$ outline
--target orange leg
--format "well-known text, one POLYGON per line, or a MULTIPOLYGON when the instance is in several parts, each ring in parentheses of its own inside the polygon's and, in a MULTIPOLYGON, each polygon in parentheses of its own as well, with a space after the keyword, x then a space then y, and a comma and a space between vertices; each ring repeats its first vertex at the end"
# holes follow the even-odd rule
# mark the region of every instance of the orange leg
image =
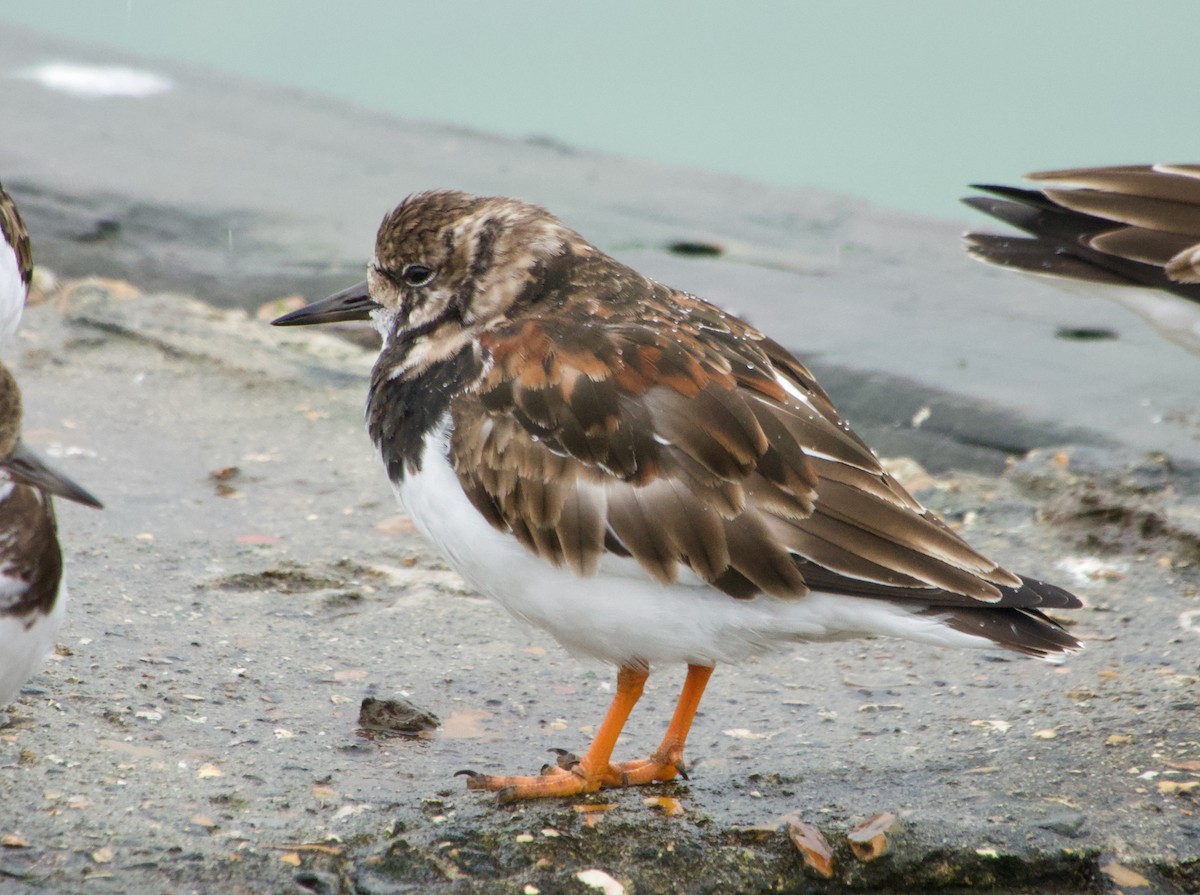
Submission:
POLYGON ((611 766, 614 774, 619 777, 623 785, 637 785, 658 781, 669 781, 680 775, 687 779, 682 757, 686 739, 708 681, 714 669, 709 666, 689 665, 687 676, 671 721, 657 751, 648 759, 618 763, 611 766))
POLYGON ((468 777, 467 784, 469 789, 497 791, 500 802, 526 798, 561 796, 596 791, 603 785, 622 785, 620 771, 614 779, 609 762, 614 747, 631 711, 641 696, 649 672, 644 668, 621 667, 618 672, 617 691, 603 721, 583 759, 578 762, 562 762, 558 767, 546 768, 541 776, 513 777, 485 775, 469 771, 458 772, 468 777))

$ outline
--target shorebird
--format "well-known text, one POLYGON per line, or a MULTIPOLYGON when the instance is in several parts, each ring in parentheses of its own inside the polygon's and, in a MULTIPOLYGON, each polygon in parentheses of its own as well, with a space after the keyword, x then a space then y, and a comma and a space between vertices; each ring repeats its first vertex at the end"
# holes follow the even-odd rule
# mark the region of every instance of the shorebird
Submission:
MULTIPOLYGON (((0 364, 0 708, 10 703, 53 646, 55 637, 65 615, 67 597, 51 493, 98 509, 102 505, 91 494, 49 466, 21 441, 22 405, 18 383, 4 364, 0 364)), ((5 239, 0 251, 0 335, 11 337, 16 332, 24 306, 32 271, 29 237, 11 196, 0 187, 0 231, 5 239)))
POLYGON ((513 777, 466 772, 469 788, 499 791, 502 800, 568 794, 672 779, 684 772, 684 743, 713 667, 792 643, 887 634, 936 645, 1001 648, 1052 660, 1080 645, 1042 610, 1079 607, 1077 598, 1058 587, 1012 573, 976 551, 903 489, 841 418, 807 368, 765 334, 703 300, 655 282, 605 254, 544 209, 513 199, 436 190, 411 196, 383 219, 365 282, 275 320, 280 326, 369 319, 384 339, 367 394, 367 424, 397 494, 418 529, 469 583, 574 652, 616 664, 618 691, 590 747, 581 760, 566 754, 537 776, 513 777), (652 667, 664 663, 687 663, 686 683, 660 746, 644 761, 611 762, 612 749, 652 667))

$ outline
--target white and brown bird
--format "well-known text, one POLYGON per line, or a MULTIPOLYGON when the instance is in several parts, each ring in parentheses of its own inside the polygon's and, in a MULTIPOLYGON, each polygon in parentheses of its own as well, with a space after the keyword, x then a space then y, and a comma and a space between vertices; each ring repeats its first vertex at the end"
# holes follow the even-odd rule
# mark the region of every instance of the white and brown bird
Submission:
MULTIPOLYGON (((51 468, 21 441, 22 406, 19 388, 10 371, 0 363, 0 708, 11 702, 29 676, 35 672, 53 646, 65 614, 67 596, 51 493, 97 508, 102 505, 84 489, 51 468)), ((14 335, 23 310, 33 265, 27 231, 9 194, 0 187, 0 223, 5 243, 0 248, 0 334, 14 335)))
POLYGON ((274 321, 282 326, 369 318, 384 339, 368 392, 367 421, 397 494, 416 525, 469 583, 575 652, 617 665, 617 694, 586 755, 528 778, 468 774, 470 788, 499 790, 503 799, 559 795, 672 779, 682 773, 684 741, 713 668, 793 642, 889 634, 937 645, 1002 648, 1051 659, 1080 646, 1041 610, 1078 607, 1080 601, 1063 589, 1012 573, 976 552, 903 489, 840 417, 809 371, 772 339, 705 301, 655 282, 603 253, 544 209, 512 199, 437 190, 410 196, 383 220, 366 282, 274 321), (660 747, 645 761, 610 762, 614 745, 653 665, 686 662, 687 680, 660 747))
POLYGON ((965 198, 963 202, 1029 234, 1022 237, 973 232, 966 233, 967 251, 975 258, 1005 268, 1055 279, 1060 284, 1078 283, 1117 300, 1141 316, 1166 337, 1196 353, 1200 353, 1200 165, 1159 165, 1116 166, 1039 172, 1025 176, 1041 186, 1040 190, 994 185, 974 185, 990 195, 965 198))

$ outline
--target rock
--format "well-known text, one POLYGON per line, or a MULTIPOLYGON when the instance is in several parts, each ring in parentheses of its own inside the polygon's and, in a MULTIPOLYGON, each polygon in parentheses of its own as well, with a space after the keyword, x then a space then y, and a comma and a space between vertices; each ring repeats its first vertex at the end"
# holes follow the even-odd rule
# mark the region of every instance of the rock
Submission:
POLYGON ((358 727, 369 734, 379 733, 406 736, 416 736, 436 729, 440 725, 437 716, 420 708, 405 698, 381 699, 366 697, 362 701, 358 718, 358 727))
POLYGON ((1077 838, 1083 835, 1086 831, 1086 816, 1080 811, 1069 810, 1052 814, 1033 822, 1032 826, 1041 829, 1045 829, 1066 837, 1077 838))

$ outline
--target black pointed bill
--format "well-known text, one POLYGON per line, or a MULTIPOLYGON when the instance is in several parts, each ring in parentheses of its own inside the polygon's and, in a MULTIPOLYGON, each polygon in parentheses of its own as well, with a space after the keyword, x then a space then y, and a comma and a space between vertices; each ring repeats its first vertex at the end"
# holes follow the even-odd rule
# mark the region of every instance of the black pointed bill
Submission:
POLYGON ((0 461, 0 467, 6 471, 12 479, 38 488, 49 493, 98 509, 103 509, 102 503, 85 489, 54 469, 36 453, 22 442, 18 442, 16 448, 8 458, 0 461))
POLYGON ((307 325, 347 321, 369 321, 371 312, 381 306, 370 298, 367 281, 363 281, 331 296, 284 315, 272 321, 272 325, 283 326, 307 325))

